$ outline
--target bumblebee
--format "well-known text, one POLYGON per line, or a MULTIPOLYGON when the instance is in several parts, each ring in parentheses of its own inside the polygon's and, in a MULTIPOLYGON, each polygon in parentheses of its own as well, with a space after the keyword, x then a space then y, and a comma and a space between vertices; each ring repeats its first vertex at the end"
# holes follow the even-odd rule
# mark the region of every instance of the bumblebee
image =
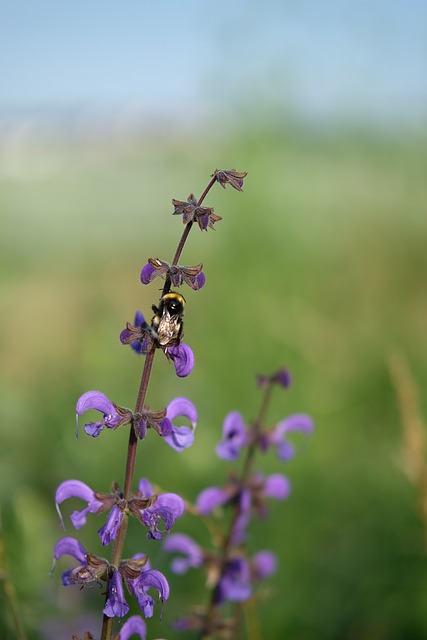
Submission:
POLYGON ((183 329, 183 323, 182 319, 184 311, 185 301, 183 296, 175 292, 170 292, 161 297, 158 308, 154 304, 152 308, 155 314, 152 319, 151 328, 158 343, 162 348, 179 344, 183 329))

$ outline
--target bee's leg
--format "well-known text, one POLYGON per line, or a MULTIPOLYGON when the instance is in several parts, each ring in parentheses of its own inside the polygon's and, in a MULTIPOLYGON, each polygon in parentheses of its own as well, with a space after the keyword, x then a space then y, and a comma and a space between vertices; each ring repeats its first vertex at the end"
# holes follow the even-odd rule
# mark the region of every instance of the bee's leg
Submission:
POLYGON ((157 333, 153 327, 149 325, 145 322, 142 326, 141 329, 151 337, 153 341, 157 342, 158 340, 158 338, 157 333))
POLYGON ((179 331, 177 336, 177 340, 178 346, 183 336, 183 332, 184 322, 181 320, 179 331))

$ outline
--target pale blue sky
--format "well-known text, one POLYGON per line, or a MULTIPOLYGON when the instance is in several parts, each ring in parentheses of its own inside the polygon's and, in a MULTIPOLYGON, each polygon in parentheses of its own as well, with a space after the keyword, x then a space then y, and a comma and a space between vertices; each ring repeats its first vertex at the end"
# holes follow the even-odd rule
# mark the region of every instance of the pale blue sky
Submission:
POLYGON ((225 111, 230 117, 268 105, 296 111, 315 119, 348 117, 415 122, 427 121, 427 2, 423 0, 260 0, 256 1, 230 0, 190 0, 172 1, 120 0, 14 0, 2 3, 0 11, 0 113, 61 108, 160 113, 177 117, 184 112, 193 114, 225 111))

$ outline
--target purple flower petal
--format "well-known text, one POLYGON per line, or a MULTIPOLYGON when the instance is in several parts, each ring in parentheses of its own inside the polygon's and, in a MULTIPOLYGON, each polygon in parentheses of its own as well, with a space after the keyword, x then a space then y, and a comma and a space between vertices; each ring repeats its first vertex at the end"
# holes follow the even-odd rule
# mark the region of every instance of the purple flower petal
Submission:
POLYGON ((196 500, 196 507, 199 512, 203 515, 207 515, 211 513, 215 508, 225 503, 229 498, 228 494, 222 489, 215 487, 209 487, 200 493, 196 500))
POLYGON ((114 404, 101 392, 97 391, 89 391, 84 394, 78 399, 76 407, 76 431, 78 427, 78 417, 90 409, 96 410, 103 414, 103 421, 96 423, 88 423, 85 428, 85 431, 90 435, 97 436, 104 426, 111 428, 117 426, 121 419, 115 408, 114 404))
POLYGON ((114 506, 108 515, 106 524, 97 531, 100 537, 101 543, 105 546, 110 544, 111 540, 115 540, 120 526, 122 522, 124 513, 118 506, 114 506))
POLYGON ((197 221, 201 230, 207 230, 209 222, 209 210, 203 215, 201 215, 197 216, 197 221))
POLYGON ((275 375, 275 382, 276 382, 281 386, 285 388, 287 388, 291 385, 292 381, 292 377, 289 371, 285 369, 280 369, 275 375))
POLYGON ((270 576, 277 571, 277 556, 270 551, 264 550, 259 552, 253 556, 251 561, 252 577, 255 580, 261 580, 270 576))
POLYGON ((146 421, 142 418, 136 422, 134 422, 134 427, 136 434, 138 438, 143 439, 146 437, 147 429, 147 425, 146 421))
MULTIPOLYGON (((57 562, 63 555, 69 555, 75 558, 79 563, 86 564, 86 551, 79 541, 70 537, 63 537, 56 542, 54 549, 54 557, 50 573, 51 577, 57 562)), ((64 582, 64 576, 73 570, 70 570, 62 575, 64 587, 73 582, 64 582)))
POLYGON ((77 560, 82 563, 86 563, 86 551, 79 541, 71 537, 63 537, 56 542, 54 549, 54 560, 55 562, 60 559, 64 555, 69 555, 73 557, 77 560))
POLYGON ((152 486, 149 480, 145 478, 140 478, 138 488, 144 498, 150 497, 154 495, 153 487, 152 486))
POLYGON ((149 263, 147 263, 143 268, 140 275, 140 279, 142 283, 142 284, 146 285, 150 283, 158 274, 159 276, 158 270, 157 270, 149 263))
POLYGON ((206 281, 206 279, 205 274, 201 271, 196 277, 196 287, 197 289, 201 289, 204 285, 206 281))
POLYGON ((64 586, 70 586, 75 584, 74 580, 71 577, 72 574, 74 570, 73 569, 69 569, 63 573, 61 579, 63 587, 64 586))
POLYGON ((276 446, 276 450, 278 455, 281 460, 286 461, 292 458, 295 453, 295 450, 292 444, 286 440, 286 435, 291 432, 298 431, 307 434, 311 434, 314 429, 314 425, 313 421, 308 415, 302 414, 293 414, 277 424, 270 437, 271 442, 276 446))
POLYGON ((175 520, 183 515, 185 511, 185 502, 178 494, 172 493, 163 493, 158 496, 156 503, 156 505, 168 508, 173 514, 175 520))
POLYGON ((250 598, 252 591, 250 583, 250 573, 247 561, 243 558, 236 558, 228 564, 222 577, 219 583, 219 591, 218 598, 219 602, 228 601, 244 601, 250 598))
POLYGON ((112 617, 116 616, 120 618, 124 617, 129 612, 129 607, 125 601, 122 580, 118 571, 114 571, 113 575, 108 584, 108 597, 103 612, 107 617, 112 617))
POLYGON ((155 505, 142 511, 141 511, 143 523, 150 529, 147 535, 147 539, 160 540, 165 532, 169 532, 172 527, 174 522, 174 517, 172 512, 169 508, 160 506, 155 505), (164 524, 164 529, 160 529, 159 525, 162 520, 164 524))
POLYGON ((167 419, 172 420, 178 417, 184 417, 189 420, 192 428, 191 430, 187 427, 177 427, 173 425, 171 433, 164 438, 167 444, 179 452, 193 444, 194 440, 194 432, 197 422, 198 415, 197 410, 193 403, 184 397, 177 397, 171 401, 167 407, 167 419))
POLYGON ((139 355, 148 353, 147 352, 150 340, 147 334, 142 331, 142 326, 146 324, 145 319, 141 311, 138 310, 135 315, 133 332, 128 327, 121 331, 120 336, 120 340, 124 345, 130 344, 131 348, 139 355), (140 336, 133 340, 132 339, 135 335, 140 336))
POLYGON ((146 322, 144 316, 140 310, 137 310, 135 314, 134 322, 134 326, 139 327, 146 322))
POLYGON ((84 426, 84 430, 87 435, 94 437, 98 437, 101 432, 103 431, 104 427, 103 423, 99 422, 90 422, 92 423, 88 423, 84 426))
POLYGON ((126 345, 129 343, 129 339, 131 335, 131 332, 126 328, 120 332, 119 339, 122 344, 126 345))
POLYGON ((142 639, 140 640, 145 640, 147 632, 146 625, 144 621, 140 616, 134 615, 129 618, 123 625, 118 635, 118 640, 129 640, 130 637, 136 634, 142 639))
POLYGON ((56 508, 60 518, 62 529, 64 526, 62 516, 60 512, 59 505, 65 500, 69 498, 76 497, 81 499, 88 503, 88 507, 80 511, 74 511, 71 517, 72 525, 77 529, 86 524, 86 517, 87 513, 97 513, 102 506, 102 503, 95 499, 95 494, 91 488, 83 482, 76 480, 69 480, 62 483, 59 486, 56 491, 55 498, 56 508))
POLYGON ((246 538, 246 532, 247 526, 250 520, 250 514, 252 501, 251 498, 251 492, 248 490, 242 490, 239 499, 239 513, 234 524, 231 536, 231 540, 234 545, 242 544, 246 538))
POLYGON ((173 559, 171 565, 171 569, 174 573, 181 574, 185 573, 190 567, 196 568, 202 565, 204 559, 202 550, 196 542, 192 538, 185 534, 172 534, 164 541, 163 548, 166 552, 175 553, 181 553, 185 557, 178 557, 173 559))
POLYGON ((168 353, 172 360, 174 365, 177 376, 182 378, 188 376, 191 372, 194 366, 194 356, 193 352, 189 346, 182 342, 178 345, 168 347, 168 353))
POLYGON ((278 500, 283 500, 289 496, 291 488, 289 480, 284 475, 277 473, 269 476, 265 479, 264 488, 264 495, 270 498, 274 498, 278 500))
POLYGON ((145 617, 152 617, 154 604, 152 597, 148 595, 146 590, 151 587, 157 588, 160 597, 164 602, 168 599, 170 591, 168 583, 163 574, 156 570, 149 569, 141 572, 140 576, 134 580, 129 580, 129 585, 137 599, 139 605, 145 617))
POLYGON ((161 519, 164 523, 165 531, 170 531, 176 519, 184 513, 185 509, 185 502, 181 497, 173 493, 165 493, 159 495, 154 505, 142 511, 142 520, 150 529, 148 537, 152 539, 161 539, 164 532, 157 527, 161 519))
POLYGON ((173 426, 169 418, 165 417, 157 423, 158 427, 158 431, 159 435, 165 438, 171 435, 171 434, 173 430, 173 426))
POLYGON ((307 434, 311 434, 314 429, 314 423, 311 417, 305 414, 294 414, 289 416, 277 424, 275 430, 278 438, 289 432, 295 431, 299 431, 307 434))
POLYGON ((137 579, 139 586, 143 586, 145 588, 154 588, 158 591, 160 599, 164 602, 168 600, 170 594, 170 590, 169 585, 164 575, 159 571, 150 569, 150 570, 141 573, 141 575, 137 579))
POLYGON ((177 427, 173 426, 171 434, 165 437, 167 444, 178 452, 181 452, 185 449, 193 445, 195 437, 194 431, 185 426, 181 427, 177 427))
MULTIPOLYGON (((145 338, 141 340, 136 340, 130 343, 130 347, 139 355, 143 354, 145 355, 147 351, 148 342, 148 338, 145 338)), ((139 310, 135 313, 134 326, 136 327, 140 327, 145 323, 145 319, 141 311, 139 310)), ((129 333, 126 328, 121 335, 121 340, 122 336, 125 332, 129 333)), ((123 337, 125 341, 128 336, 126 333, 123 337)))
POLYGON ((177 397, 170 402, 167 407, 167 416, 171 421, 178 417, 186 417, 190 422, 193 428, 195 428, 197 423, 198 415, 197 410, 195 406, 191 401, 186 398, 182 397, 177 397))
POLYGON ((79 416, 90 409, 94 409, 106 415, 117 413, 113 404, 102 392, 96 391, 89 391, 85 393, 78 399, 76 407, 76 412, 79 416))
POLYGON ((233 460, 237 459, 241 448, 247 444, 248 440, 248 435, 242 415, 236 411, 231 412, 225 417, 223 425, 223 438, 217 446, 216 451, 219 457, 226 460, 233 460))
POLYGON ((274 383, 284 388, 288 388, 292 383, 292 379, 291 375, 289 371, 285 369, 281 369, 271 375, 266 375, 262 374, 257 376, 257 382, 259 387, 264 388, 273 384, 274 383))
POLYGON ((129 586, 130 590, 135 596, 137 600, 139 606, 145 618, 152 618, 154 611, 154 602, 153 598, 149 595, 144 587, 139 585, 139 578, 133 580, 129 580, 129 586))

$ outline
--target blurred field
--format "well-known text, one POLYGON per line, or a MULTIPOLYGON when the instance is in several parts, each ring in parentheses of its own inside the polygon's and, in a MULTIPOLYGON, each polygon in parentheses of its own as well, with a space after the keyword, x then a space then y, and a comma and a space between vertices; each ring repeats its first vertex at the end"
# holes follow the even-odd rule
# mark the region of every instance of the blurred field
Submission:
MULTIPOLYGON (((291 479, 294 491, 286 504, 272 504, 269 520, 255 525, 250 547, 276 549, 280 558, 280 572, 266 585, 271 597, 258 607, 263 637, 314 640, 422 639, 427 636, 427 567, 424 529, 417 490, 405 473, 401 417, 388 366, 397 353, 407 364, 420 391, 420 410, 427 419, 427 401, 421 396, 427 382, 427 225, 427 139, 348 131, 319 133, 273 129, 226 137, 136 136, 132 139, 45 141, 28 148, 10 139, 0 158, 1 271, 1 506, 5 556, 28 638, 70 638, 71 630, 59 630, 64 619, 74 624, 81 612, 101 607, 98 593, 83 593, 60 586, 61 569, 49 580, 53 544, 61 534, 52 498, 57 484, 73 476, 104 492, 113 480, 122 483, 127 432, 104 433, 96 440, 74 436, 74 401, 86 390, 99 389, 123 406, 133 406, 142 363, 117 341, 119 333, 138 307, 147 313, 157 298, 157 285, 142 287, 138 274, 149 256, 171 259, 183 225, 172 216, 171 198, 185 199, 191 191, 199 196, 217 166, 249 171, 243 194, 217 187, 205 203, 223 217, 215 233, 193 230, 182 263, 203 262, 208 282, 202 292, 187 292, 185 337, 196 355, 196 367, 189 379, 179 380, 159 357, 147 400, 152 407, 163 406, 178 394, 194 400, 200 414, 195 447, 179 456, 152 435, 139 450, 138 471, 163 487, 193 499, 205 485, 221 483, 227 467, 213 455, 225 413, 238 408, 249 419, 256 415, 260 396, 254 389, 254 374, 288 366, 295 380, 288 393, 276 393, 270 417, 272 423, 295 410, 312 414, 317 432, 285 470, 272 454, 258 462, 266 472, 285 471, 291 479)), ((190 600, 203 603, 200 580, 171 577, 172 594, 161 625, 154 621, 148 637, 176 637, 168 626, 190 600)), ((130 554, 143 548, 153 554, 153 565, 168 572, 166 558, 133 527, 129 542, 130 554)), ((85 545, 99 552, 95 530, 104 523, 101 515, 77 535, 85 545)), ((0 600, 0 638, 12 639, 3 593, 0 600)), ((203 532, 188 515, 176 524, 176 530, 203 532)), ((100 616, 96 613, 92 630, 98 630, 100 616)), ((405 370, 399 367, 396 375, 401 384, 405 370)))

